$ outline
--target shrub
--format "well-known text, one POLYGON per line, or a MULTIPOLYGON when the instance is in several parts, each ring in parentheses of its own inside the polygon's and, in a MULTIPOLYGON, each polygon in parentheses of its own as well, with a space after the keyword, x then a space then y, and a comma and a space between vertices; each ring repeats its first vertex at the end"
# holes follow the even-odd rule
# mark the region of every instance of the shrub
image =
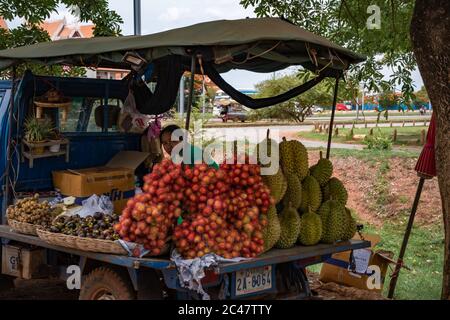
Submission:
POLYGON ((363 142, 367 147, 368 149, 383 150, 391 150, 392 148, 393 142, 390 136, 386 134, 383 134, 379 129, 376 134, 372 135, 366 135, 363 142))

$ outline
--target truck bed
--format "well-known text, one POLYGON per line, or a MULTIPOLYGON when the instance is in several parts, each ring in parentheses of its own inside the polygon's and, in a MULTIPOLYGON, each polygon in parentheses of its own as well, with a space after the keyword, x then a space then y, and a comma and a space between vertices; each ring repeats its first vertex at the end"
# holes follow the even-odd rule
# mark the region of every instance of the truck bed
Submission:
MULTIPOLYGON (((273 249, 255 258, 250 259, 238 262, 232 262, 220 263, 217 271, 220 273, 230 273, 238 270, 298 260, 304 260, 306 265, 322 262, 324 259, 332 254, 339 252, 370 247, 370 242, 361 240, 351 240, 334 244, 320 244, 312 246, 297 246, 287 249, 273 249)), ((113 264, 130 268, 149 268, 162 270, 175 267, 168 257, 154 258, 136 258, 111 254, 107 254, 83 251, 66 247, 52 245, 48 243, 36 236, 24 235, 11 230, 9 226, 5 225, 0 225, 0 238, 17 241, 33 245, 84 257, 113 264)))

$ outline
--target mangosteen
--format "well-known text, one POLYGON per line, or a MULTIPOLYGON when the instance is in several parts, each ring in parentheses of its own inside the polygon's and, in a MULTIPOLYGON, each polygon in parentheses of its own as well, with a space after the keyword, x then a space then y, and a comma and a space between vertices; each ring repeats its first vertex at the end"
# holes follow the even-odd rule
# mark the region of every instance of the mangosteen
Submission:
POLYGON ((103 218, 103 213, 99 212, 95 212, 97 213, 94 213, 94 218, 97 220, 99 220, 103 218))

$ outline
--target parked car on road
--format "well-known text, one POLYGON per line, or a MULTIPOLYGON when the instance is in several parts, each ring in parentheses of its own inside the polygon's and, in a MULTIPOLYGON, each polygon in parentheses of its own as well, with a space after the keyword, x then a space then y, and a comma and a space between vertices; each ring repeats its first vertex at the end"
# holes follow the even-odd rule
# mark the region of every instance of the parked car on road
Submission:
POLYGON ((234 121, 238 121, 245 122, 248 118, 248 116, 246 112, 240 111, 232 111, 225 114, 222 116, 222 120, 223 122, 227 122, 229 120, 234 121))
POLYGON ((324 110, 322 107, 318 106, 313 106, 311 109, 313 113, 322 113, 324 110))
POLYGON ((337 103, 336 106, 336 110, 339 111, 349 111, 352 110, 348 108, 346 104, 341 103, 337 103))

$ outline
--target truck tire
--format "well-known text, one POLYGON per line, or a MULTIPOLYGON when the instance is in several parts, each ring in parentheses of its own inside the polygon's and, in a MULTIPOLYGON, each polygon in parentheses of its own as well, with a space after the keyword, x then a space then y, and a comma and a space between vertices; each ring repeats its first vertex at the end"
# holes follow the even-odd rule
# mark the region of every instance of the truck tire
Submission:
POLYGON ((113 269, 106 267, 99 267, 90 272, 85 278, 82 283, 79 298, 79 300, 132 300, 136 299, 136 294, 128 278, 122 275, 113 269))

